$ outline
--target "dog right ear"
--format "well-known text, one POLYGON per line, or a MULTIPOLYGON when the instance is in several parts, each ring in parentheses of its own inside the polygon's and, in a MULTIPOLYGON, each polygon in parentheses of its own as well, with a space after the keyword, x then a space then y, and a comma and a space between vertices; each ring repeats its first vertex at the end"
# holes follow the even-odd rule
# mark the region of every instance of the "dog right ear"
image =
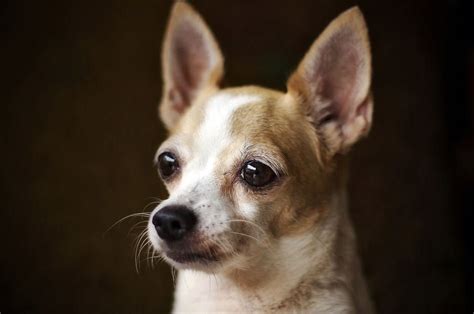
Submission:
POLYGON ((173 7, 164 40, 162 54, 162 66, 164 85, 161 102, 159 109, 161 118, 168 130, 172 130, 180 118, 184 114, 201 92, 216 88, 223 74, 223 58, 217 43, 210 30, 201 17, 191 6, 182 1, 177 1, 173 7))

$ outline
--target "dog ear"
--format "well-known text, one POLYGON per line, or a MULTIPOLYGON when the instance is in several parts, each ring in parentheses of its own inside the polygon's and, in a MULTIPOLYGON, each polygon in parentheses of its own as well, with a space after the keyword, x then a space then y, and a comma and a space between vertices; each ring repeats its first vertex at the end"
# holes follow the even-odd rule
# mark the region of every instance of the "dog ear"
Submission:
POLYGON ((191 6, 182 1, 177 1, 173 7, 164 40, 162 54, 162 65, 164 85, 161 102, 159 109, 161 118, 167 128, 172 129, 182 115, 190 106, 200 93, 211 88, 217 88, 217 85, 223 74, 223 58, 217 43, 210 30, 201 17, 191 6))
POLYGON ((330 157, 337 153, 343 153, 361 137, 367 134, 371 126, 373 106, 370 90, 371 72, 371 57, 367 30, 362 13, 356 6, 343 13, 334 20, 330 24, 313 44, 296 70, 288 80, 288 91, 304 108, 305 112, 313 123, 318 134, 322 137, 322 141, 326 147, 330 157))

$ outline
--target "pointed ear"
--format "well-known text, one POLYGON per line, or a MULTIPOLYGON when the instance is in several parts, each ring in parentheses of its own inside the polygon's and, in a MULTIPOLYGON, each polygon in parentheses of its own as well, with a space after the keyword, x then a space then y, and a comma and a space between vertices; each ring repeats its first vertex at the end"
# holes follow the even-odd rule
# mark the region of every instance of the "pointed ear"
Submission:
POLYGON ((373 105, 370 92, 371 72, 371 57, 367 30, 362 13, 356 6, 343 13, 334 20, 330 24, 313 44, 295 72, 288 81, 288 92, 297 99, 312 122, 326 147, 330 157, 337 153, 343 153, 361 137, 367 134, 371 126, 373 105))
POLYGON ((182 115, 190 106, 200 93, 211 88, 217 88, 217 85, 223 74, 223 58, 219 48, 211 32, 199 14, 189 5, 182 1, 177 1, 173 7, 164 40, 162 54, 162 64, 164 85, 160 109, 161 118, 167 128, 172 129, 182 115))

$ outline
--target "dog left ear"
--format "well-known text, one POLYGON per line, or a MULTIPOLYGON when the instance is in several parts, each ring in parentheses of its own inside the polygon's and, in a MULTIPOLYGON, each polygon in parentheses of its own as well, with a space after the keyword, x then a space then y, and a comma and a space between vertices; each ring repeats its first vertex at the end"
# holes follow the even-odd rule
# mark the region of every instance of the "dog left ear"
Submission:
POLYGON ((344 152, 361 137, 367 134, 371 126, 373 105, 369 89, 371 80, 371 57, 367 29, 362 14, 358 8, 354 7, 343 13, 333 21, 330 24, 314 43, 295 72, 288 81, 288 91, 304 108, 305 112, 313 123, 325 146, 330 156, 344 152))
POLYGON ((162 56, 162 64, 164 85, 160 107, 160 116, 166 127, 171 130, 180 118, 203 91, 216 88, 223 74, 223 58, 217 43, 209 28, 201 17, 190 5, 183 1, 177 1, 173 7, 169 21, 163 45, 162 56))

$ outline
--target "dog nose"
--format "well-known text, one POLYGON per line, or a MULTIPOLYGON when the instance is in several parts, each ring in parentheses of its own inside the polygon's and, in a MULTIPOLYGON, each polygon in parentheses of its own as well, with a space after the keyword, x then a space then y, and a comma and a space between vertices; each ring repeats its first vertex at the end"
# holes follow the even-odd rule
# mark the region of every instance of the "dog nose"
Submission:
POLYGON ((189 231, 191 231, 196 224, 197 218, 193 211, 184 206, 166 206, 157 212, 152 218, 152 222, 160 238, 167 241, 174 241, 182 239, 189 231))

